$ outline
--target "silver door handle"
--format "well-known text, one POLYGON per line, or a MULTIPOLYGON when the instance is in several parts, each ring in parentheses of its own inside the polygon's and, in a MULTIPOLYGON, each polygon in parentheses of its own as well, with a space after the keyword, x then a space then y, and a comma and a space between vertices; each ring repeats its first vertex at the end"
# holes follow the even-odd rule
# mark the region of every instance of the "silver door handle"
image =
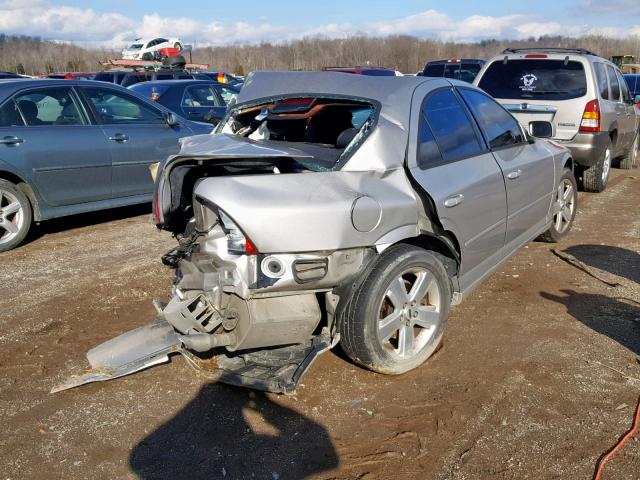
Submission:
POLYGON ((507 178, 512 180, 515 179, 519 178, 523 172, 519 169, 516 170, 511 172, 507 174, 507 178))
POLYGON ((24 142, 24 139, 14 136, 5 136, 1 139, 0 140, 0 144, 11 145, 16 145, 24 142))
POLYGON ((444 206, 448 208, 454 207, 460 204, 464 199, 464 195, 460 194, 447 198, 444 202, 444 206))
POLYGON ((125 142, 129 139, 128 135, 119 133, 117 133, 112 136, 109 137, 109 140, 119 142, 125 142))

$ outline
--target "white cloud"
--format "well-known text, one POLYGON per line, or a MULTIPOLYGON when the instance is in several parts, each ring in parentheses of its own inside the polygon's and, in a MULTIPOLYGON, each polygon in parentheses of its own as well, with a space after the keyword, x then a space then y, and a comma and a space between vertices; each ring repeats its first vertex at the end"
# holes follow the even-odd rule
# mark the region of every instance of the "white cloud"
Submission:
MULTIPOLYGON (((340 38, 363 33, 376 36, 401 34, 412 35, 422 38, 438 38, 446 40, 471 41, 493 38, 506 38, 517 39, 543 35, 565 35, 602 34, 619 37, 640 33, 640 25, 621 27, 566 24, 538 17, 521 15, 487 16, 473 15, 463 18, 454 18, 437 10, 432 9, 413 15, 375 22, 358 24, 349 22, 322 24, 306 27, 280 25, 272 23, 264 17, 234 22, 207 22, 197 18, 181 17, 164 17, 157 13, 149 13, 138 20, 119 13, 99 13, 92 9, 53 5, 45 0, 0 0, 0 31, 7 33, 35 35, 56 40, 69 41, 87 45, 119 48, 127 41, 139 36, 174 36, 182 38, 185 43, 196 42, 200 45, 218 45, 240 43, 276 42, 309 36, 320 35, 332 38, 340 38)), ((613 0, 624 3, 631 0, 613 0)))

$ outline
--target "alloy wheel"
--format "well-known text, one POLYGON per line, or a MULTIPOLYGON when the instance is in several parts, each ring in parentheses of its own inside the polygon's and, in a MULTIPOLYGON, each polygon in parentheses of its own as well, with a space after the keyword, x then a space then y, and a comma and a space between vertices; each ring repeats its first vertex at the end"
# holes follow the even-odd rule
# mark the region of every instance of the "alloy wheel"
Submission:
POLYGON ((574 214, 575 206, 575 197, 576 193, 572 183, 569 179, 564 178, 557 187, 556 198, 554 206, 554 227, 557 232, 561 234, 567 231, 571 223, 574 214))
POLYGON ((14 239, 20 232, 23 227, 25 217, 23 207, 16 196, 12 193, 8 191, 0 189, 0 244, 7 243, 14 239))
POLYGON ((434 275, 424 268, 411 268, 394 278, 387 288, 383 298, 380 303, 377 326, 378 339, 382 346, 390 352, 404 359, 410 358, 418 354, 434 335, 441 321, 441 308, 440 291, 434 275))

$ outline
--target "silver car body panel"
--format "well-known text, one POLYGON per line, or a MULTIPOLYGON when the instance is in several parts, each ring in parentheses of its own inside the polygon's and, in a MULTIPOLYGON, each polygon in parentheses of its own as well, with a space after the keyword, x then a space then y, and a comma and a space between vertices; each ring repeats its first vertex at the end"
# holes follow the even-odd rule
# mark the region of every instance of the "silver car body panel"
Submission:
POLYGON ((253 175, 230 177, 215 177, 203 179, 195 189, 195 198, 204 198, 228 214, 252 241, 261 253, 303 252, 372 246, 391 231, 404 226, 413 226, 412 234, 417 235, 418 207, 415 196, 403 169, 396 169, 382 173, 374 171, 364 172, 318 172, 272 175, 253 175), (314 208, 313 220, 309 218, 308 214, 311 204, 314 208))

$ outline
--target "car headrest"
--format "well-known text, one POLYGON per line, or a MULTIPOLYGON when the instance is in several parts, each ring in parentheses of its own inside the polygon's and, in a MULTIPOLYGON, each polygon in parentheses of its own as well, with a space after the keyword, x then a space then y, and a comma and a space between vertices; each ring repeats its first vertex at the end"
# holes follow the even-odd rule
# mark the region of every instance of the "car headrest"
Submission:
POLYGON ((355 128, 349 128, 341 132, 336 141, 336 148, 346 148, 351 142, 355 137, 358 134, 359 130, 355 128))

